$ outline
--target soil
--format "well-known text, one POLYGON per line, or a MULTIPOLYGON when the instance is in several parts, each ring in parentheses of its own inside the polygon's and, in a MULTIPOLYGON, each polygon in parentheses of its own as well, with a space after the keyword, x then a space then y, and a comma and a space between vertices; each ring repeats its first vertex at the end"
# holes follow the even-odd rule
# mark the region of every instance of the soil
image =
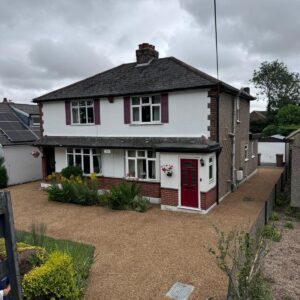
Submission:
POLYGON ((169 299, 165 295, 174 283, 178 281, 195 286, 190 300, 201 300, 210 297, 216 299, 225 299, 227 292, 227 278, 217 267, 213 258, 207 250, 216 244, 215 225, 221 230, 227 232, 236 227, 247 230, 255 221, 264 201, 270 193, 281 174, 282 168, 260 168, 256 174, 247 181, 235 192, 230 194, 217 206, 205 215, 190 213, 185 213, 162 211, 159 206, 155 206, 145 213, 139 213, 131 211, 114 211, 101 207, 85 207, 48 201, 46 193, 40 190, 39 182, 10 187, 16 228, 29 231, 32 223, 43 223, 47 225, 47 235, 57 238, 68 239, 95 245, 96 249, 95 261, 91 269, 88 285, 85 294, 85 299, 105 300, 140 299, 169 299), (252 201, 245 201, 244 197, 250 197, 252 201))
POLYGON ((300 284, 299 286, 300 278, 300 221, 293 220, 294 229, 289 229, 284 227, 285 221, 283 216, 281 216, 281 220, 275 223, 276 227, 280 228, 282 234, 282 238, 280 242, 270 242, 268 245, 268 250, 263 262, 263 274, 267 280, 273 294, 274 300, 296 300, 300 299, 300 284))

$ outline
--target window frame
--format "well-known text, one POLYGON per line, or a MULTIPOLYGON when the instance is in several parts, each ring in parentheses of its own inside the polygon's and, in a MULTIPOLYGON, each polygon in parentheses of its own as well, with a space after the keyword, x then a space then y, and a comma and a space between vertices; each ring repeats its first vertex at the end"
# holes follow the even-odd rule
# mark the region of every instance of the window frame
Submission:
POLYGON ((36 127, 40 126, 41 118, 39 115, 35 115, 33 116, 34 115, 31 116, 32 126, 36 127), (39 122, 34 122, 34 119, 39 119, 39 122))
POLYGON ((161 124, 162 122, 162 112, 161 99, 161 95, 159 94, 155 94, 151 95, 135 96, 130 97, 130 110, 131 120, 131 124, 161 124), (143 122, 142 119, 142 107, 147 107, 145 106, 150 106, 150 121, 148 122, 143 122), (159 120, 153 120, 153 107, 159 107, 159 120), (139 110, 139 120, 134 122, 133 117, 133 112, 134 108, 138 108, 139 110), (158 103, 152 103, 153 99, 153 97, 157 97, 158 95, 160 102, 158 103), (142 103, 142 98, 146 98, 147 96, 149 99, 149 103, 142 103), (139 104, 133 104, 133 99, 135 99, 138 98, 139 100, 139 104))
POLYGON ((157 182, 159 180, 158 165, 158 153, 152 150, 136 149, 128 149, 126 150, 125 151, 125 164, 126 178, 135 180, 144 181, 153 181, 157 182), (143 178, 138 177, 138 160, 145 160, 146 162, 146 176, 147 177, 143 178), (149 161, 154 161, 155 165, 155 178, 150 178, 149 175, 149 161), (134 161, 135 171, 135 176, 130 176, 129 169, 129 160, 134 161), (148 157, 148 153, 149 151, 153 152, 156 155, 153 157, 148 157), (135 152, 135 156, 129 156, 129 151, 133 151, 135 152), (146 154, 144 156, 140 156, 137 154, 141 151, 142 151, 146 154))
POLYGON ((208 175, 209 183, 213 183, 214 181, 214 160, 213 156, 210 156, 208 160, 209 164, 208 162, 208 175), (212 177, 210 179, 210 170, 211 168, 211 173, 212 177))
POLYGON ((244 147, 244 159, 245 161, 249 161, 249 144, 245 144, 244 147))
POLYGON ((69 166, 68 156, 73 156, 73 165, 76 166, 76 162, 75 164, 76 159, 75 157, 80 155, 81 157, 81 167, 84 176, 89 176, 93 173, 94 173, 98 176, 101 176, 102 174, 102 151, 100 148, 100 152, 97 153, 98 148, 75 148, 77 147, 71 148, 70 146, 70 148, 66 148, 65 152, 66 154, 66 166, 69 166), (98 173, 94 172, 94 168, 93 159, 95 156, 98 157, 100 157, 100 164, 99 168, 100 170, 98 173), (84 172, 84 156, 89 156, 89 162, 90 172, 89 174, 85 173, 84 172), (84 153, 84 150, 89 150, 89 154, 84 153), (80 154, 78 151, 76 154, 76 150, 80 150, 80 154), (96 152, 94 155, 93 150, 96 150, 96 152), (72 152, 68 150, 72 149, 72 152))
POLYGON ((70 101, 70 109, 71 121, 71 125, 78 125, 82 126, 95 125, 95 113, 94 100, 74 100, 70 101), (85 113, 87 122, 85 123, 81 123, 80 120, 80 108, 83 108, 81 107, 85 107, 85 113), (92 108, 93 112, 93 122, 88 122, 88 108, 92 108), (77 108, 78 116, 78 122, 76 123, 74 123, 73 112, 74 107, 76 110, 77 108), (85 106, 80 106, 80 102, 85 102, 85 106), (76 102, 78 102, 77 106, 73 104, 76 102), (92 103, 88 105, 87 102, 91 102, 92 103))

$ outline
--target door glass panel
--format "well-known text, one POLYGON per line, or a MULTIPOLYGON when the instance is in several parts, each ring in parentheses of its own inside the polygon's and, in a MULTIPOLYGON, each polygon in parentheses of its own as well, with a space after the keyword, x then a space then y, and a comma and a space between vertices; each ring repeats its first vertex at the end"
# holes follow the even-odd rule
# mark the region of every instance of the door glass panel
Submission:
POLYGON ((184 168, 190 168, 194 167, 193 162, 184 162, 184 168))
POLYGON ((191 173, 191 186, 195 186, 196 184, 196 173, 197 172, 193 171, 191 173))

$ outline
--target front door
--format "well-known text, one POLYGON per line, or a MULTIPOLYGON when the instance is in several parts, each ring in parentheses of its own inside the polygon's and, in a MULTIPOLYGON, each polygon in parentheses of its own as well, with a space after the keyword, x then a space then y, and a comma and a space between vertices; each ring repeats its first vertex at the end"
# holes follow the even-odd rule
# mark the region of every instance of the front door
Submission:
POLYGON ((196 208, 199 208, 198 201, 198 160, 194 159, 181 159, 181 206, 196 208))

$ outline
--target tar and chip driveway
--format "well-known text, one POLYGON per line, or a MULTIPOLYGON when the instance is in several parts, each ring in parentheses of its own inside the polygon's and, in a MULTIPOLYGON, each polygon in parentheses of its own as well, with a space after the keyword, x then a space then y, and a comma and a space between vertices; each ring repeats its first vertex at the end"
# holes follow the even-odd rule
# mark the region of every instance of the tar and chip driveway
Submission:
POLYGON ((92 267, 85 299, 105 300, 166 299, 165 295, 172 285, 177 281, 193 285, 195 288, 190 299, 205 299, 210 296, 216 299, 224 299, 227 291, 227 283, 226 278, 216 266, 207 249, 215 244, 216 236, 213 224, 226 232, 237 226, 247 228, 255 220, 263 202, 267 197, 282 172, 280 168, 260 168, 256 174, 239 188, 236 192, 231 194, 207 215, 161 211, 157 206, 144 213, 140 213, 128 211, 113 211, 100 207, 86 207, 52 202, 48 202, 46 193, 40 190, 38 182, 21 185, 10 188, 13 204, 15 223, 16 229, 29 230, 32 223, 45 223, 47 227, 47 235, 58 238, 74 240, 95 245, 96 249, 95 262, 92 267), (255 198, 255 201, 242 201, 245 196, 255 198))

